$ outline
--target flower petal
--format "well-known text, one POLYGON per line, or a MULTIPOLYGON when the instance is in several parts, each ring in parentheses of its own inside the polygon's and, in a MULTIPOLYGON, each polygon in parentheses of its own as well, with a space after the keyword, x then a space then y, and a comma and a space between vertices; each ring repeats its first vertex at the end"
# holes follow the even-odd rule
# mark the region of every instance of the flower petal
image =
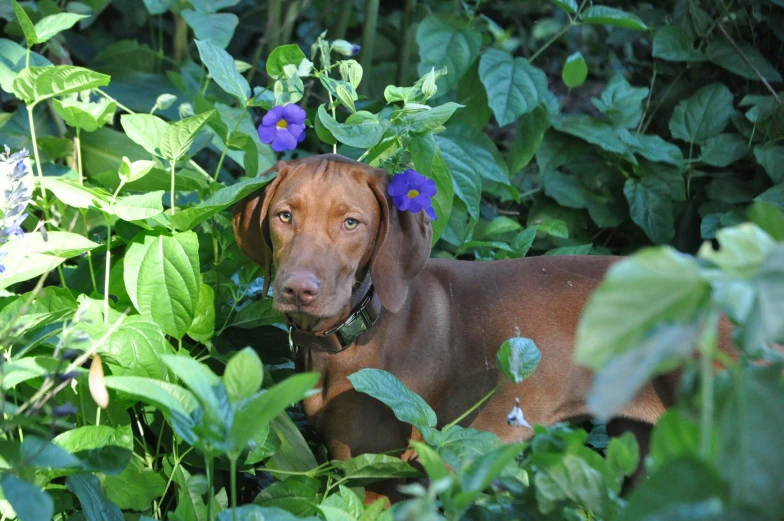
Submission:
POLYGON ((281 152, 296 149, 297 141, 288 131, 281 129, 273 140, 271 145, 273 150, 276 152, 281 152))
POLYGON ((393 196, 393 202, 397 208, 397 209, 401 211, 405 211, 409 209, 410 204, 411 200, 405 195, 399 195, 397 196, 393 196))
POLYGON ((408 210, 413 213, 417 213, 422 210, 425 206, 429 204, 429 199, 420 195, 416 197, 409 199, 409 206, 408 210))
POLYGON ((425 211, 428 216, 434 221, 438 219, 438 218, 432 206, 430 206, 425 208, 425 211))
POLYGON ((258 129, 258 136, 262 143, 266 144, 270 144, 276 136, 278 132, 277 127, 273 126, 260 126, 258 129))
POLYGON ((305 131, 305 124, 289 124, 287 130, 295 139, 299 140, 300 135, 303 135, 305 131))
POLYGON ((432 197, 436 195, 437 191, 435 182, 431 179, 425 178, 421 185, 419 187, 419 193, 428 197, 432 197))
POLYGON ((262 121, 262 125, 266 127, 275 126, 283 117, 284 111, 284 107, 278 106, 273 108, 263 116, 262 121))
POLYGON ((300 107, 294 103, 290 103, 282 107, 282 118, 286 120, 289 125, 298 124, 304 124, 306 117, 306 112, 300 107))
POLYGON ((393 177, 388 187, 388 194, 393 197, 398 196, 405 195, 409 190, 409 186, 407 176, 403 174, 398 174, 393 177))

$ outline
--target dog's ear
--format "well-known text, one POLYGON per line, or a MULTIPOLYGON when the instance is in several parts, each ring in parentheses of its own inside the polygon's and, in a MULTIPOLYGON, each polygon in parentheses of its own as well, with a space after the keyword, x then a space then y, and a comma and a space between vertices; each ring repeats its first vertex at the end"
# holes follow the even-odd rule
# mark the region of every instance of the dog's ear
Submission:
POLYGON ((371 278, 377 294, 383 306, 391 312, 398 312, 406 301, 410 283, 424 268, 430 255, 432 232, 429 216, 423 211, 414 214, 410 212, 397 210, 386 191, 391 177, 385 172, 370 180, 370 185, 379 203, 381 219, 374 252, 370 262, 371 278))
POLYGON ((268 208, 276 190, 290 168, 284 161, 279 161, 261 175, 277 171, 278 175, 273 181, 263 188, 247 196, 236 204, 233 211, 233 227, 236 241, 239 247, 248 258, 261 266, 264 273, 264 284, 262 294, 266 298, 270 283, 272 267, 272 247, 267 219, 268 208))

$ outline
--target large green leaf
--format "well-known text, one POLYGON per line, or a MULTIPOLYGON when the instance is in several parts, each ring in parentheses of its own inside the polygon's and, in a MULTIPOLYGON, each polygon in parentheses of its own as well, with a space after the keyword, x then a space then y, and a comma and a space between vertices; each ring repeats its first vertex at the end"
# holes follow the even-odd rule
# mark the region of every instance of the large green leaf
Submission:
MULTIPOLYGON (((167 380, 167 370, 157 355, 173 352, 171 348, 159 326, 149 318, 138 316, 125 317, 120 326, 102 342, 98 346, 98 352, 105 357, 112 367, 113 375, 121 375, 147 377, 162 380, 167 380)), ((102 325, 93 325, 85 328, 93 340, 97 341, 104 336, 107 328, 102 325)))
POLYGON ((146 114, 125 114, 120 118, 120 122, 127 136, 136 143, 141 146, 151 154, 157 156, 161 155, 159 148, 162 142, 163 137, 169 129, 169 124, 157 116, 146 114))
MULTIPOLYGON (((186 354, 167 354, 159 356, 164 364, 186 385, 199 401, 204 412, 206 421, 214 421, 222 413, 215 387, 220 383, 219 378, 204 364, 198 362, 186 354)), ((219 428, 219 425, 208 425, 213 428, 219 428)))
POLYGON ((294 476, 283 481, 274 482, 267 487, 254 499, 254 503, 264 507, 274 507, 281 508, 297 516, 305 516, 315 514, 316 510, 315 505, 321 502, 321 484, 317 479, 307 476, 294 476))
POLYGON ((475 459, 462 470, 460 476, 460 481, 462 492, 481 492, 488 488, 496 477, 502 472, 507 465, 513 462, 516 457, 520 454, 525 446, 524 444, 512 444, 503 446, 475 459))
POLYGON ((628 179, 624 186, 624 194, 629 204, 632 221, 643 229, 650 239, 657 244, 664 244, 670 242, 674 236, 674 222, 671 191, 667 184, 657 177, 645 176, 639 182, 635 179, 628 179))
POLYGON ((127 466, 132 456, 133 446, 133 436, 130 424, 115 428, 105 425, 86 425, 63 433, 54 438, 52 442, 82 460, 82 471, 91 472, 101 472, 105 474, 114 475, 120 474, 127 466))
POLYGON ((81 20, 90 17, 87 15, 66 12, 49 15, 42 18, 35 24, 36 42, 40 44, 46 42, 54 36, 61 32, 69 29, 81 20))
POLYGON ((205 343, 215 335, 215 323, 216 319, 215 306, 215 291, 212 286, 203 283, 200 285, 199 298, 194 318, 186 334, 199 342, 205 343))
POLYGON ((356 372, 347 377, 357 391, 367 394, 380 401, 392 409, 398 419, 415 426, 435 427, 437 420, 436 415, 432 408, 418 395, 412 391, 391 373, 378 369, 367 368, 356 372))
POLYGON ((706 60, 704 54, 694 48, 693 41, 684 27, 676 25, 669 25, 657 28, 653 42, 653 57, 675 62, 701 62, 706 60))
POLYGON ((53 97, 59 96, 105 86, 109 84, 110 76, 98 73, 85 68, 68 65, 60 65, 49 67, 31 67, 20 72, 14 82, 14 91, 17 96, 28 104, 37 103, 53 97))
POLYGON ((513 383, 518 384, 533 373, 541 359, 541 353, 533 341, 529 338, 515 337, 504 342, 501 346, 497 354, 498 367, 513 383))
POLYGON ((549 126, 549 120, 547 108, 544 104, 540 104, 532 111, 521 116, 511 148, 508 163, 510 173, 513 174, 518 172, 524 168, 533 158, 537 151, 549 126))
POLYGON ((613 265, 608 272, 604 280, 590 298, 584 310, 577 329, 575 359, 580 364, 600 370, 610 359, 639 345, 656 325, 669 322, 676 324, 688 324, 709 304, 710 286, 702 277, 696 261, 668 247, 646 249, 613 265))
POLYGON ((743 55, 742 57, 738 51, 722 38, 714 38, 705 50, 708 60, 728 71, 750 80, 761 81, 757 73, 758 71, 767 82, 781 82, 782 78, 780 74, 760 52, 755 46, 741 44, 739 48, 743 55), (757 72, 750 67, 743 58, 743 56, 753 65, 757 72))
POLYGON ((199 294, 199 275, 198 236, 192 232, 184 232, 173 236, 153 236, 149 235, 138 237, 129 245, 124 262, 124 279, 128 293, 135 307, 141 314, 149 317, 158 324, 165 333, 180 338, 186 333, 192 322, 196 312, 199 294))
POLYGON ((81 235, 69 232, 53 231, 45 235, 41 233, 28 233, 20 240, 6 243, 0 246, 0 252, 4 251, 16 255, 24 255, 36 253, 53 255, 64 258, 74 257, 98 247, 99 245, 81 235))
POLYGON ((122 473, 116 476, 106 476, 103 480, 103 488, 109 501, 121 508, 139 511, 144 511, 151 507, 153 501, 164 493, 166 482, 160 474, 151 468, 147 467, 138 459, 134 458, 122 473))
POLYGON ((435 244, 441 236, 448 223, 452 208, 454 196, 454 190, 452 176, 441 154, 440 148, 432 134, 412 134, 409 143, 409 150, 416 169, 419 173, 435 181, 437 190, 436 194, 431 200, 438 219, 431 223, 433 234, 432 243, 435 244))
POLYGON ((234 60, 225 50, 209 41, 204 41, 196 40, 196 44, 202 61, 207 68, 212 79, 225 91, 238 99, 243 106, 246 105, 248 100, 251 96, 251 92, 250 87, 247 81, 237 70, 234 60))
POLYGON ((547 80, 544 72, 530 64, 523 58, 514 58, 508 53, 494 49, 489 49, 482 55, 479 65, 479 74, 487 93, 488 103, 494 114, 499 125, 503 126, 513 122, 522 115, 534 110, 539 103, 544 100, 544 93, 547 89, 547 80))
POLYGON ((238 401, 252 396, 260 389, 263 377, 263 366, 259 357, 251 347, 246 347, 232 356, 227 364, 222 378, 230 399, 233 401, 238 401))
POLYGON ((616 8, 598 5, 593 5, 584 10, 579 16, 579 20, 585 23, 610 25, 626 29, 639 30, 647 30, 647 25, 635 15, 616 8))
POLYGON ((56 98, 52 103, 55 110, 69 126, 81 129, 87 132, 92 132, 105 125, 112 122, 117 108, 116 102, 111 102, 107 99, 103 98, 97 102, 83 101, 79 99, 76 95, 72 95, 61 100, 56 98))
POLYGON ((11 505, 20 521, 46 521, 51 520, 54 514, 54 502, 50 495, 34 484, 20 479, 12 474, 7 473, 0 483, 4 497, 11 505))
POLYGON ((392 456, 380 454, 364 454, 341 463, 340 468, 345 472, 345 477, 354 480, 376 480, 385 478, 404 477, 413 477, 419 475, 418 471, 402 460, 392 456))
POLYGON ((592 98, 592 103, 603 113, 607 115, 614 124, 628 128, 636 128, 643 116, 642 103, 648 95, 650 89, 632 87, 621 74, 616 74, 608 83, 599 100, 592 98))
POLYGON ((193 30, 197 41, 208 42, 212 42, 221 49, 225 49, 230 43, 236 28, 239 23, 239 17, 233 13, 205 13, 187 9, 182 11, 182 17, 193 30))
POLYGON ((339 123, 327 113, 324 105, 320 105, 318 111, 318 115, 321 121, 337 140, 349 146, 360 148, 370 148, 377 144, 381 139, 384 133, 384 127, 379 121, 378 116, 365 111, 359 111, 349 116, 344 123, 339 123))
POLYGON ((565 60, 562 71, 562 80, 567 87, 571 89, 581 86, 586 80, 588 73, 588 69, 585 60, 580 52, 578 52, 571 55, 565 60))
POLYGON ((767 143, 763 145, 754 146, 754 156, 757 161, 764 169, 771 180, 775 183, 780 183, 784 182, 784 146, 778 145, 771 143, 767 143))
MULTIPOLYGON (((26 64, 26 49, 15 42, 7 39, 0 39, 0 89, 6 92, 13 93, 13 83, 18 73, 24 69, 26 64)), ((30 52, 30 65, 36 67, 41 67, 52 66, 51 62, 36 52, 30 52)))
POLYGON ((12 8, 21 28, 26 40, 28 48, 31 48, 37 43, 38 39, 34 26, 29 16, 18 2, 17 0, 11 0, 12 8))
POLYGON ((170 223, 179 230, 189 230, 223 210, 231 206, 246 196, 255 191, 262 188, 276 176, 278 172, 273 172, 264 176, 245 178, 235 184, 221 188, 208 199, 193 207, 187 208, 170 217, 170 223))
POLYGON ((733 111, 733 97, 730 91, 725 85, 718 83, 713 83, 702 88, 690 97, 680 102, 675 109, 669 123, 669 127, 673 137, 687 142, 701 144, 709 138, 722 132, 728 123, 733 111))
POLYGON ((177 160, 187 153, 189 149, 194 142, 199 132, 215 113, 214 109, 176 122, 170 125, 162 137, 160 143, 160 150, 163 157, 169 160, 177 160))
POLYGON ((745 156, 748 149, 748 141, 739 134, 729 133, 722 133, 707 139, 701 149, 700 161, 706 164, 717 167, 726 167, 745 156))
POLYGON ((104 209, 106 213, 113 215, 125 221, 133 221, 142 220, 154 217, 164 212, 162 204, 163 191, 155 191, 139 195, 132 195, 121 198, 108 207, 104 209))
POLYGON ((126 521, 119 507, 111 502, 104 494, 99 479, 94 475, 88 475, 86 474, 69 476, 66 481, 66 488, 71 492, 78 497, 84 516, 87 521, 126 521))
POLYGON ((596 145, 609 152, 619 154, 632 163, 636 164, 633 147, 637 144, 633 135, 624 128, 615 126, 604 120, 592 117, 586 114, 567 114, 553 120, 552 125, 557 130, 574 136, 596 145))
POLYGON ((418 112, 409 119, 411 127, 414 132, 425 132, 435 130, 443 126, 456 110, 464 107, 464 106, 453 102, 449 102, 442 105, 418 112))
POLYGON ((6 271, 0 275, 0 289, 4 289, 14 284, 37 277, 54 269, 66 260, 65 258, 47 254, 33 253, 28 254, 16 252, 12 250, 2 261, 6 271))
POLYGON ((272 79, 277 79, 284 75, 284 67, 291 65, 298 69, 306 58, 305 55, 297 44, 286 44, 276 48, 271 52, 266 64, 266 69, 267 73, 272 79))
POLYGON ((427 16, 420 22, 417 30, 416 39, 419 48, 420 62, 417 69, 420 76, 425 75, 433 69, 438 70, 446 66, 447 74, 439 78, 436 82, 438 90, 436 96, 445 95, 461 79, 479 54, 482 41, 482 33, 471 27, 458 27, 443 19, 433 16, 427 16))

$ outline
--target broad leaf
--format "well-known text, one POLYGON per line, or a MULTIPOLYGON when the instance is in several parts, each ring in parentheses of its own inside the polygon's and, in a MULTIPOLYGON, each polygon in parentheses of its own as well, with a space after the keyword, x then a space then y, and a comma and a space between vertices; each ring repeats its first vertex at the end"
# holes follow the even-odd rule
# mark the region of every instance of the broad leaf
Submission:
POLYGON ((259 357, 252 348, 246 347, 232 356, 227 364, 222 378, 227 390, 229 397, 233 402, 248 398, 255 394, 261 387, 263 376, 263 366, 259 357))
POLYGON ((200 285, 199 298, 194 319, 187 332, 188 336, 200 342, 204 343, 211 339, 215 333, 215 322, 216 318, 215 307, 215 290, 209 285, 203 283, 200 285))
POLYGON ((531 339, 519 337, 514 337, 504 342, 501 346, 497 354, 498 369, 506 375, 514 384, 518 384, 533 373, 541 359, 541 354, 539 350, 531 339))
POLYGON ((105 474, 116 475, 121 473, 127 466, 132 456, 133 444, 133 435, 130 425, 115 428, 105 425, 87 425, 63 433, 54 438, 53 443, 64 449, 82 461, 82 471, 89 472, 101 472, 105 474))
POLYGON ((186 333, 194 318, 198 302, 199 288, 198 238, 194 232, 185 232, 171 237, 167 236, 145 236, 137 238, 130 244, 124 262, 124 279, 128 293, 137 310, 155 321, 165 333, 180 338, 186 333))
POLYGON ((569 56, 564 63, 562 71, 562 80, 567 87, 571 89, 581 86, 586 80, 588 73, 588 67, 580 51, 569 56))
POLYGON ((160 156, 161 154, 159 147, 162 142, 163 137, 169 129, 169 124, 157 116, 146 114, 126 114, 120 117, 120 122, 127 136, 154 156, 160 156))
POLYGON ((784 146, 778 145, 771 143, 765 143, 767 144, 755 146, 754 151, 754 156, 757 161, 764 169, 770 179, 775 183, 780 183, 784 182, 784 146))
POLYGON ((384 133, 384 127, 379 121, 378 116, 365 111, 360 111, 350 115, 344 123, 339 123, 327 113, 324 105, 320 105, 318 111, 318 115, 321 121, 337 140, 349 146, 360 148, 370 148, 377 144, 381 139, 384 133))
POLYGON ((108 214, 113 215, 125 221, 135 221, 147 219, 161 214, 164 210, 162 204, 163 191, 155 191, 140 195, 132 195, 123 197, 110 206, 104 209, 108 214))
POLYGON ((404 477, 411 477, 418 476, 419 472, 402 460, 392 456, 380 454, 364 454, 341 463, 340 468, 345 472, 345 477, 354 480, 367 480, 372 481, 385 478, 404 477))
MULTIPOLYGON (((746 62, 738 51, 722 38, 716 38, 707 46, 706 53, 708 60, 728 71, 750 80, 761 81, 757 74, 746 62)), ((782 82, 782 77, 778 72, 756 48, 750 45, 741 44, 739 48, 746 58, 762 76, 766 80, 770 82, 782 82)))
POLYGON ((529 163, 536 153, 549 126, 549 119, 547 109, 544 104, 540 104, 532 111, 521 116, 511 148, 508 163, 510 173, 514 174, 520 171, 529 163))
POLYGON ((694 48, 693 41, 684 27, 676 25, 669 25, 657 28, 653 42, 653 57, 675 62, 702 62, 706 60, 704 54, 694 48))
POLYGON ((722 132, 728 123, 733 111, 733 97, 726 85, 715 83, 702 88, 690 97, 680 102, 675 109, 669 123, 669 127, 673 137, 687 142, 701 144, 709 138, 722 132))
POLYGON ((87 521, 126 521, 119 507, 111 502, 104 494, 99 479, 94 475, 85 475, 75 475, 69 476, 66 480, 66 488, 71 492, 78 497, 82 510, 87 521))
POLYGON ((608 83, 599 100, 593 97, 592 102, 602 113, 607 115, 614 124, 628 128, 636 128, 641 121, 643 114, 642 103, 648 95, 650 89, 632 87, 621 74, 616 74, 608 83))
POLYGON ((34 484, 20 479, 9 473, 5 475, 0 483, 4 497, 11 505, 20 521, 34 521, 51 520, 54 514, 54 502, 49 494, 34 484))
POLYGON ((61 32, 69 29, 81 20, 88 18, 88 15, 65 12, 51 15, 44 17, 35 24, 36 42, 40 44, 46 42, 54 36, 61 32))
POLYGON ((33 24, 29 17, 17 0, 11 0, 12 8, 22 30, 26 40, 28 48, 32 48, 34 44, 38 43, 38 38, 33 24))
POLYGON ((643 21, 635 15, 616 8, 597 5, 593 5, 584 10, 579 16, 579 20, 585 23, 609 25, 629 29, 642 31, 648 28, 643 21))
POLYGON ((416 35, 416 40, 419 47, 420 62, 417 69, 420 76, 424 76, 433 69, 437 70, 446 66, 447 74, 437 79, 437 96, 443 95, 449 92, 456 83, 462 78, 479 54, 482 41, 482 33, 471 27, 458 27, 440 18, 433 16, 427 16, 419 24, 416 35))
POLYGON ((671 191, 665 182, 655 177, 645 176, 639 182, 635 179, 628 179, 624 186, 624 194, 629 204, 632 221, 643 229, 650 239, 656 244, 664 244, 671 241, 675 234, 671 191))
POLYGON ((266 64, 266 70, 268 75, 273 79, 277 79, 284 75, 284 69, 287 65, 291 65, 298 69, 301 63, 307 59, 305 55, 297 44, 287 44, 275 48, 270 54, 266 64))
POLYGON ((140 511, 144 511, 151 507, 153 501, 164 493, 166 482, 158 472, 146 466, 139 460, 134 458, 122 473, 116 476, 105 476, 102 485, 108 499, 120 508, 140 511))
POLYGON ((745 156, 748 149, 748 141, 738 134, 730 133, 723 133, 707 139, 701 149, 700 161, 706 164, 717 167, 726 167, 745 156))
POLYGON ((429 134, 412 134, 409 143, 409 150, 416 169, 420 174, 435 181, 437 190, 436 194, 431 200, 438 219, 431 223, 433 232, 432 245, 436 243, 441 236, 448 223, 452 208, 454 196, 454 192, 452 176, 443 158, 440 150, 433 135, 429 134))
POLYGON ((491 48, 482 55, 479 65, 480 78, 487 92, 488 102, 500 126, 504 126, 516 120, 524 114, 533 111, 544 98, 544 93, 547 89, 547 80, 543 71, 531 65, 523 58, 514 58, 508 53, 491 48))
POLYGON ((21 240, 6 243, 0 246, 0 252, 4 251, 17 256, 37 253, 54 255, 58 257, 67 258, 73 257, 98 247, 99 245, 81 235, 68 232, 52 231, 45 234, 39 233, 26 233, 21 240))
MULTIPOLYGON (((13 83, 16 78, 18 73, 24 69, 26 64, 26 49, 15 42, 5 39, 0 39, 0 89, 6 92, 14 93, 13 83)), ((41 67, 52 66, 51 62, 36 52, 30 52, 30 65, 34 67, 41 67)))
POLYGON ((169 125, 160 142, 160 150, 163 157, 171 161, 180 159, 189 149, 195 140, 199 132, 207 122, 216 112, 212 110, 181 120, 169 125))
POLYGON ((222 48, 209 41, 204 41, 196 40, 196 44, 202 61, 207 68, 212 79, 225 91, 239 100, 244 107, 251 96, 250 86, 247 81, 238 71, 235 63, 232 57, 222 48))
POLYGON ((239 23, 239 17, 233 13, 203 13, 187 9, 182 10, 182 17, 193 30, 197 41, 210 42, 224 50, 230 43, 236 28, 239 23))
POLYGON ((412 391, 392 374, 383 370, 366 368, 347 376, 357 391, 367 394, 380 401, 392 409, 398 419, 415 426, 435 427, 437 420, 435 413, 429 405, 418 395, 412 391))
POLYGON ((14 82, 14 91, 17 96, 28 104, 38 103, 47 99, 54 97, 105 86, 109 84, 110 77, 84 68, 68 65, 59 65, 51 67, 31 67, 22 71, 14 82))

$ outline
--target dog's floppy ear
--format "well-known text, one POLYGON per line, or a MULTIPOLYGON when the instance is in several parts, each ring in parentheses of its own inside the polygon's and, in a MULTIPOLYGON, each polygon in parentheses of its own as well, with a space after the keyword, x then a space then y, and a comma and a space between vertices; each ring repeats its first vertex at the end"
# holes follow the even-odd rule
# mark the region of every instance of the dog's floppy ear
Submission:
POLYGON ((397 210, 386 191, 391 177, 386 172, 370 181, 370 185, 379 203, 381 219, 375 250, 370 262, 371 278, 377 294, 383 306, 391 312, 398 312, 405 302, 411 282, 424 268, 430 255, 432 232, 429 216, 423 211, 414 214, 410 212, 397 210))
POLYGON ((272 265, 272 247, 267 220, 268 208, 276 190, 289 168, 285 162, 279 161, 261 175, 277 171, 278 175, 272 182, 263 188, 247 196, 236 204, 233 211, 233 227, 236 241, 239 247, 248 258, 261 266, 264 272, 264 285, 262 295, 266 297, 270 284, 272 265))

